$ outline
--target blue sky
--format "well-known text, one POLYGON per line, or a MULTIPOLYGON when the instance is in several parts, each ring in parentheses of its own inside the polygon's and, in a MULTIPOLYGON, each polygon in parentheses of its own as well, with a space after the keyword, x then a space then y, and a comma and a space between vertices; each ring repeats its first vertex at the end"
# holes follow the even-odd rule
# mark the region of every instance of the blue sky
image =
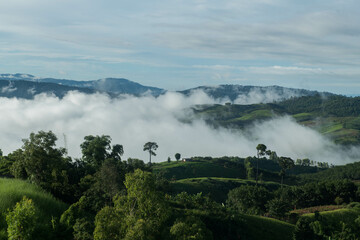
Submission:
POLYGON ((275 85, 335 92, 345 94, 360 94, 360 2, 353 0, 314 0, 310 1, 268 0, 239 0, 235 1, 189 0, 155 0, 149 1, 93 0, 12 0, 0 2, 0 73, 27 73, 42 77, 64 78, 78 80, 92 80, 107 77, 123 77, 142 84, 177 90, 203 85, 231 84, 254 85, 275 85))

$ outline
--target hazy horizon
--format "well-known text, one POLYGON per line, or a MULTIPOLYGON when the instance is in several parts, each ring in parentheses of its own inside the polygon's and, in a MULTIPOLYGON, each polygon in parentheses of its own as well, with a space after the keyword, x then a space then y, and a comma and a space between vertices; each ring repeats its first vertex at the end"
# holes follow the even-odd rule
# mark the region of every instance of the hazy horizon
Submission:
MULTIPOLYGON (((162 86, 148 85, 144 85, 140 82, 136 82, 144 86, 160 88, 169 91, 181 91, 195 88, 200 87, 215 87, 221 85, 235 85, 248 86, 263 87, 267 87, 278 86, 283 87, 285 86, 277 85, 251 85, 247 84, 243 85, 244 84, 228 83, 222 83, 210 85, 211 84, 203 85, 196 85, 181 89, 170 89, 172 90, 167 89, 162 86)), ((81 80, 66 78, 58 78, 62 80, 83 81, 94 81, 98 80, 111 78, 124 79, 134 82, 135 82, 130 79, 123 77, 113 77, 109 76, 111 77, 104 77, 97 79, 93 79, 81 80)), ((42 79, 51 78, 55 79, 57 78, 49 77, 42 77, 36 76, 32 74, 26 73, 0 73, 0 75, 3 74, 15 75, 17 74, 26 75, 30 75, 35 78, 42 79)), ((330 93, 348 96, 351 97, 355 97, 360 96, 360 93, 344 94, 337 92, 330 92, 330 93)), ((311 91, 328 92, 328 91, 312 89, 303 88, 289 87, 284 87, 286 88, 303 89, 311 91)))

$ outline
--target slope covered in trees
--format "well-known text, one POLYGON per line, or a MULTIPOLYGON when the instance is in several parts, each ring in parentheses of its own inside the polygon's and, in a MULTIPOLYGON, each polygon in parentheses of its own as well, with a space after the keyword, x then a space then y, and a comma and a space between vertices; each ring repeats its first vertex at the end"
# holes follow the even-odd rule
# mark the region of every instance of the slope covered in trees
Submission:
MULTIPOLYGON (((294 161, 290 158, 280 157, 260 143, 254 150, 258 157, 224 157, 220 158, 196 157, 174 162, 170 160, 162 163, 145 163, 141 160, 129 158, 125 161, 121 159, 126 147, 119 144, 112 144, 111 136, 85 136, 84 141, 80 146, 82 157, 77 160, 65 155, 66 149, 56 147, 57 137, 51 132, 40 131, 23 140, 23 146, 6 156, 0 155, 0 168, 3 176, 14 177, 19 179, 0 179, 0 191, 2 199, 0 236, 4 239, 91 239, 293 239, 323 239, 345 237, 357 240, 360 221, 360 188, 352 178, 340 177, 330 181, 322 177, 323 173, 334 175, 336 167, 327 170, 323 167, 314 166, 306 159, 294 161), (301 212, 301 208, 328 210, 308 217, 301 212), (282 159, 292 163, 284 166, 282 159), (314 180, 306 176, 315 176, 314 180)), ((347 171, 352 167, 344 166, 347 171)))

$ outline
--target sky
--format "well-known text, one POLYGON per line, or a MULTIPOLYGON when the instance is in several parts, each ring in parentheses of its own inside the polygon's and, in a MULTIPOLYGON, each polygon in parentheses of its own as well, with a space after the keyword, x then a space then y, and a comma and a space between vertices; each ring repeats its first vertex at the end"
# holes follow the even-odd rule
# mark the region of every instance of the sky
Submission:
POLYGON ((79 80, 93 80, 108 77, 121 77, 143 84, 173 90, 180 90, 203 85, 233 84, 269 86, 274 85, 332 92, 343 94, 360 94, 360 2, 355 0, 307 0, 299 1, 277 0, 238 0, 234 1, 196 0, 140 0, 136 1, 114 0, 13 0, 0 2, 0 73, 26 73, 41 77, 49 77, 79 80))

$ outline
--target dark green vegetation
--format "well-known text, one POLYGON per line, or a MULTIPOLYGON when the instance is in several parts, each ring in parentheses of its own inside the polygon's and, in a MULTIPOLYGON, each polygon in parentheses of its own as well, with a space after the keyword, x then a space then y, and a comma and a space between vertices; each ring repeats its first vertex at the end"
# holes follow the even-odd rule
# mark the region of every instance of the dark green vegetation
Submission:
POLYGON ((335 143, 347 145, 356 145, 360 143, 360 97, 349 97, 334 95, 325 96, 316 94, 315 95, 289 99, 278 103, 259 104, 247 105, 206 105, 198 106, 193 108, 198 118, 206 119, 205 121, 215 127, 223 126, 228 128, 243 129, 248 125, 257 121, 266 120, 278 116, 290 115, 300 124, 310 127, 331 138, 335 143))
MULTIPOLYGON (((176 153, 176 161, 169 160, 161 163, 145 163, 138 159, 121 160, 125 148, 119 144, 112 144, 110 136, 85 136, 80 148, 83 156, 79 159, 72 159, 66 155, 66 149, 56 147, 56 136, 51 132, 40 131, 23 140, 23 146, 4 157, 0 150, 0 170, 3 177, 0 181, 0 239, 161 239, 301 239, 359 239, 360 219, 360 194, 358 168, 358 163, 341 166, 330 166, 326 162, 316 166, 310 159, 299 159, 295 161, 290 158, 278 156, 263 144, 254 145, 254 153, 258 157, 223 157, 219 158, 203 157, 194 157, 180 161, 181 153, 176 153)), ((158 146, 153 142, 146 142, 144 148, 151 157, 158 146)))

